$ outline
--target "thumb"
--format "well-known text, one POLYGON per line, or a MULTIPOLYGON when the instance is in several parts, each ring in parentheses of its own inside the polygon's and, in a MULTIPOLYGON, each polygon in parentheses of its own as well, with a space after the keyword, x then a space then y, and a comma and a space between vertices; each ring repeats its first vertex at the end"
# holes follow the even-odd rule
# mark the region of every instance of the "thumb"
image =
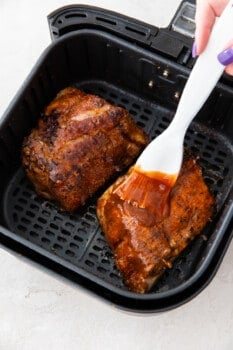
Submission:
POLYGON ((196 54, 198 55, 202 53, 205 48, 209 38, 212 29, 215 22, 215 13, 213 9, 210 5, 208 1, 197 1, 197 5, 195 19, 196 27, 195 34, 196 54))
POLYGON ((196 0, 197 5, 196 8, 195 20, 196 26, 195 34, 196 52, 197 55, 201 54, 205 48, 209 38, 210 34, 215 23, 216 17, 220 16, 223 11, 229 0, 196 0))

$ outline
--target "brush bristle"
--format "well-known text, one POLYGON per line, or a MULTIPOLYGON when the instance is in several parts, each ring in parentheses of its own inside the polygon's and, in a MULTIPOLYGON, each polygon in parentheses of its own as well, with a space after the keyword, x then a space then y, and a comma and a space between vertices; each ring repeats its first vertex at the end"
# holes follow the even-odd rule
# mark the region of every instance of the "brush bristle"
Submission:
POLYGON ((137 168, 133 167, 128 175, 126 175, 125 180, 121 184, 114 192, 124 201, 126 201, 138 207, 147 209, 150 211, 160 215, 163 213, 170 191, 174 184, 176 179, 175 176, 168 176, 167 174, 157 173, 152 173, 140 172, 137 168))

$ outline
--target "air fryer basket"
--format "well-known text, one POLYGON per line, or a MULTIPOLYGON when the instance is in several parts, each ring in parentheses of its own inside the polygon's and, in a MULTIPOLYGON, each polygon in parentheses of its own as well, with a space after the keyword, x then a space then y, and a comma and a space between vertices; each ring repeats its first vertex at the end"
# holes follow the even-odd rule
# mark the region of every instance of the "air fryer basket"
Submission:
POLYGON ((192 298, 204 288, 214 275, 222 259, 232 237, 233 209, 232 180, 233 166, 233 92, 230 79, 223 77, 205 105, 193 122, 186 135, 185 144, 194 154, 199 155, 205 178, 217 200, 216 214, 213 221, 207 226, 203 232, 177 259, 173 268, 165 273, 151 291, 145 295, 139 295, 127 290, 114 264, 113 256, 101 230, 96 215, 96 201, 103 189, 94 195, 87 204, 74 214, 64 213, 53 203, 37 197, 32 186, 25 176, 20 164, 20 150, 23 138, 35 124, 41 112, 61 88, 71 85, 79 87, 85 91, 97 94, 112 102, 127 109, 138 124, 153 138, 166 128, 173 116, 181 93, 193 63, 190 50, 191 40, 170 27, 162 30, 111 12, 91 7, 77 5, 63 8, 50 15, 49 20, 52 38, 56 39, 45 51, 3 117, 0 127, 0 171, 1 175, 0 192, 1 197, 0 232, 0 242, 49 267, 117 305, 134 311, 151 312, 167 310, 183 303, 192 298))

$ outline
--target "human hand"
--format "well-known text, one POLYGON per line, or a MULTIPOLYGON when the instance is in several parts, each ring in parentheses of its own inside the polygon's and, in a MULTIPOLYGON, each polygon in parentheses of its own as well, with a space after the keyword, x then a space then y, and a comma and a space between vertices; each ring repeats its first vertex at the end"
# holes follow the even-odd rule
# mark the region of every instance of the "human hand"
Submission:
MULTIPOLYGON (((216 19, 216 17, 219 17, 223 11, 229 0, 196 0, 196 14, 195 19, 196 25, 195 38, 195 42, 193 48, 193 55, 194 57, 201 54, 205 48, 207 44, 210 34, 216 19)), ((233 39, 230 42, 226 43, 226 47, 220 54, 219 52, 218 58, 221 63, 226 66, 225 70, 227 74, 233 75, 233 39)), ((233 38, 233 32, 231 37, 233 38)))

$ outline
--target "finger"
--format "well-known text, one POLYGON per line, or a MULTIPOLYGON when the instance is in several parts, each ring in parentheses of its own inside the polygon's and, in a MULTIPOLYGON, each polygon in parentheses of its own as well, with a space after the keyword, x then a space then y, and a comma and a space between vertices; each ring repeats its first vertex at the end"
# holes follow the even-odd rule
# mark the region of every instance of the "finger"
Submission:
POLYGON ((232 40, 228 42, 223 51, 218 54, 218 59, 220 63, 226 66, 225 71, 227 74, 232 75, 233 75, 233 40, 232 40))
POLYGON ((233 76, 233 63, 231 64, 230 64, 225 68, 225 72, 229 75, 233 76))
POLYGON ((216 17, 220 16, 223 10, 228 2, 228 0, 197 0, 196 15, 195 14, 196 29, 195 34, 196 52, 198 56, 205 48, 209 38, 212 29, 215 22, 216 17))

